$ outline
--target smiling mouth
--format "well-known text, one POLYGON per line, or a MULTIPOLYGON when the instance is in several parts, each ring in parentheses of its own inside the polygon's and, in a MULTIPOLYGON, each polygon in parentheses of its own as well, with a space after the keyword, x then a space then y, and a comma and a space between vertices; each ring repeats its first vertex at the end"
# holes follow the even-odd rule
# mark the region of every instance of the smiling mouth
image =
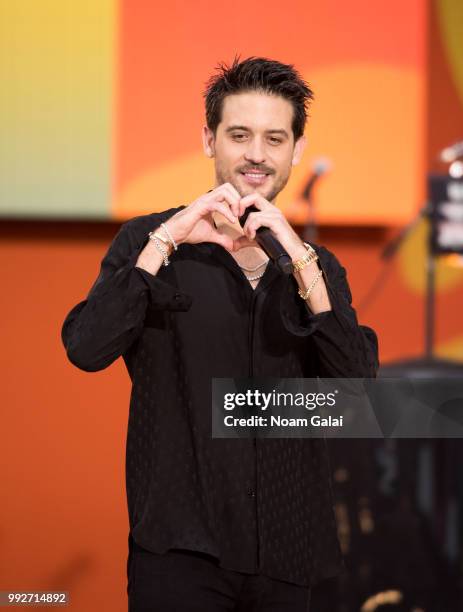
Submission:
POLYGON ((240 172, 240 173, 248 183, 255 185, 256 184, 262 184, 266 179, 269 174, 267 173, 253 171, 255 172, 240 172))

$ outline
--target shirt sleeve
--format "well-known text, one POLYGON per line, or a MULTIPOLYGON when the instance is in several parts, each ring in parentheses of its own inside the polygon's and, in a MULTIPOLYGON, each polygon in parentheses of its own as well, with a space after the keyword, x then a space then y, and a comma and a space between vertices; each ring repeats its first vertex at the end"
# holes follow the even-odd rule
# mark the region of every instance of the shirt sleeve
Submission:
POLYGON ((355 310, 352 306, 352 297, 345 270, 334 255, 324 247, 316 247, 332 309, 324 312, 313 314, 306 303, 297 293, 298 285, 293 275, 289 277, 287 287, 282 293, 280 307, 284 325, 291 334, 302 337, 308 337, 308 349, 315 352, 318 365, 318 376, 330 378, 375 378, 379 367, 377 334, 370 327, 359 325, 355 310))
MULTIPOLYGON (((65 318, 61 332, 61 336, 69 361, 84 371, 97 371, 106 368, 128 349, 142 331, 147 308, 158 310, 186 311, 191 307, 192 297, 182 292, 172 283, 161 277, 163 266, 155 276, 134 265, 148 240, 147 232, 134 231, 136 218, 123 224, 111 243, 107 252, 101 262, 99 274, 85 299, 74 306, 65 318)), ((159 220, 154 219, 151 230, 166 219, 160 217, 159 220)))

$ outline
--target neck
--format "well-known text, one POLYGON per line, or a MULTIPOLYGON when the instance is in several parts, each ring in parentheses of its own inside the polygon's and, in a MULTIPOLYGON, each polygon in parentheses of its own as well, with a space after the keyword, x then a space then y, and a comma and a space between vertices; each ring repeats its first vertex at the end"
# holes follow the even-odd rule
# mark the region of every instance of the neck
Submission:
MULTIPOLYGON (((230 253, 235 259, 239 265, 252 268, 265 261, 268 261, 268 257, 261 247, 257 245, 243 247, 238 251, 230 253)), ((242 227, 237 223, 233 224, 220 213, 214 210, 211 214, 217 229, 221 233, 229 235, 234 239, 244 235, 242 227)))

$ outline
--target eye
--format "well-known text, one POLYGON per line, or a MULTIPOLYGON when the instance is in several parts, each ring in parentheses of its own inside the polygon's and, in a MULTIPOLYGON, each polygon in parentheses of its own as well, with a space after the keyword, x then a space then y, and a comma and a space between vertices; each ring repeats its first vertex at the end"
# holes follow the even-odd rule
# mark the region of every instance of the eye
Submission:
POLYGON ((280 139, 276 137, 270 137, 270 142, 271 140, 272 144, 280 144, 282 142, 281 139, 280 139))
POLYGON ((242 133, 240 134, 234 134, 233 133, 232 138, 239 141, 245 138, 246 136, 246 135, 242 133))

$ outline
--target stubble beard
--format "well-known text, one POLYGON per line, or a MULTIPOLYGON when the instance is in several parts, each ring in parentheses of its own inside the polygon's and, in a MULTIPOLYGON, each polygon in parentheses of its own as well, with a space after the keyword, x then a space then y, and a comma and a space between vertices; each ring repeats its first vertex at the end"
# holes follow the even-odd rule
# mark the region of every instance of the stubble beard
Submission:
MULTIPOLYGON (((238 178, 237 174, 222 170, 216 162, 215 168, 216 180, 217 186, 227 182, 234 186, 242 198, 253 193, 257 192, 270 202, 272 202, 276 197, 285 187, 290 177, 290 172, 285 176, 279 176, 273 184, 269 191, 267 193, 263 192, 258 189, 253 189, 250 185, 249 191, 241 187, 238 182, 238 178)), ((274 180, 276 175, 272 174, 270 180, 274 180)))

